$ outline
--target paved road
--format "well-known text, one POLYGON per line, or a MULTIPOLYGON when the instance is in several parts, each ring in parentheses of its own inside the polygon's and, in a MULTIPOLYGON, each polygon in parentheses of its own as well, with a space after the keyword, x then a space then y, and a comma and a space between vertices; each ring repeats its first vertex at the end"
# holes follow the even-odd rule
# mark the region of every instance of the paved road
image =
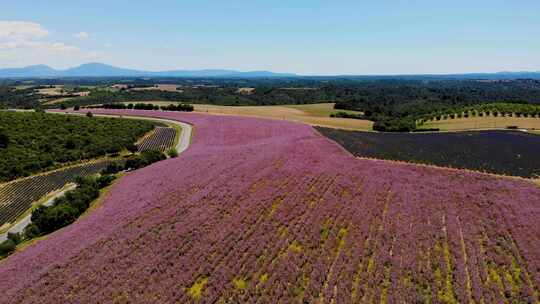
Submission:
MULTIPOLYGON (((0 235, 0 242, 7 240, 7 236, 8 232, 17 233, 17 232, 21 233, 23 232, 25 227, 31 223, 31 214, 30 214, 25 217, 19 221, 6 232, 1 234, 0 235)), ((72 185, 68 187, 67 187, 63 190, 57 193, 44 203, 43 204, 43 205, 48 206, 52 205, 54 201, 54 199, 63 195, 68 191, 72 190, 76 188, 76 185, 72 185)))
MULTIPOLYGON (((179 154, 185 151, 189 146, 191 142, 191 138, 193 129, 191 125, 189 124, 173 120, 158 118, 125 115, 103 114, 94 114, 94 116, 103 117, 114 117, 135 119, 156 121, 165 123, 172 124, 179 126, 182 130, 178 143, 175 148, 179 154)), ((54 114, 77 115, 87 115, 84 113, 62 112, 52 111, 46 111, 54 114)))
MULTIPOLYGON (((181 131, 179 140, 175 148, 179 154, 185 151, 189 146, 191 142, 191 138, 193 129, 191 125, 178 121, 158 118, 138 117, 140 116, 113 115, 95 114, 95 116, 112 117, 110 116, 117 117, 139 119, 149 120, 167 123, 176 125, 180 127, 182 131, 181 131)), ((30 214, 18 222, 5 233, 0 234, 0 242, 6 241, 7 237, 7 233, 10 232, 14 233, 19 232, 23 232, 26 226, 31 223, 31 214, 30 214)), ((75 188, 77 186, 73 185, 60 192, 56 194, 46 202, 45 201, 44 205, 48 206, 52 204, 55 198, 61 196, 66 192, 75 188)), ((63 114, 86 115, 78 113, 52 112, 57 114, 59 113, 63 114)))

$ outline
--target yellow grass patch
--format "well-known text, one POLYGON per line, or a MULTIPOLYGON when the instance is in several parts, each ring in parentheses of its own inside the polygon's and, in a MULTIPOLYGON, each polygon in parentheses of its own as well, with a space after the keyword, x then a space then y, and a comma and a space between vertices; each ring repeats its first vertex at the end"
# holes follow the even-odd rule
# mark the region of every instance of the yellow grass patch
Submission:
POLYGON ((261 283, 265 283, 268 279, 268 275, 269 274, 266 273, 262 274, 259 278, 259 282, 261 283))
POLYGON ((540 118, 509 117, 503 117, 486 116, 482 117, 478 117, 460 118, 426 122, 422 127, 425 128, 438 128, 442 131, 455 131, 477 129, 504 129, 510 126, 516 126, 522 129, 540 129, 540 118))
POLYGON ((243 290, 247 287, 247 283, 245 279, 241 278, 235 278, 233 281, 233 283, 236 289, 239 290, 243 290))
MULTIPOLYGON (((362 113, 357 111, 337 110, 333 109, 334 103, 324 103, 320 104, 292 105, 266 106, 224 106, 200 104, 193 104, 195 112, 218 115, 227 115, 265 118, 292 121, 317 126, 349 130, 368 131, 372 131, 373 122, 368 120, 353 119, 345 118, 335 118, 329 117, 331 113, 337 112, 362 113)), ((160 106, 165 106, 179 103, 166 101, 140 101, 136 102, 123 102, 124 104, 149 103, 160 106)))
POLYGON ((53 96, 60 95, 64 94, 64 86, 62 85, 56 85, 51 88, 46 88, 38 90, 39 93, 43 95, 53 96))
POLYGON ((344 129, 368 131, 372 130, 373 121, 343 118, 332 118, 328 116, 332 113, 337 111, 333 109, 333 103, 326 103, 324 104, 294 105, 272 106, 228 106, 206 105, 194 105, 195 111, 211 114, 224 115, 246 116, 284 120, 310 124, 310 125, 344 129))
POLYGON ((192 298, 196 299, 200 299, 202 295, 202 293, 208 281, 208 278, 202 277, 204 278, 200 278, 188 289, 188 293, 192 298))

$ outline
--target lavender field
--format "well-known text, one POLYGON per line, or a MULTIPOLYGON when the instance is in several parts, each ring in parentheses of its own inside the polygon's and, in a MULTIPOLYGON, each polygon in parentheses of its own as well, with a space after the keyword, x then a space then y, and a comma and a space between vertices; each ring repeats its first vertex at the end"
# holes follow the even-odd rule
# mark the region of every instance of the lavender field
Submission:
POLYGON ((526 181, 452 170, 356 159, 337 144, 321 135, 310 126, 280 121, 186 113, 116 110, 98 110, 94 112, 150 116, 179 120, 192 124, 195 130, 192 145, 181 155, 127 174, 108 193, 101 207, 78 221, 0 262, 0 303, 383 303, 539 303, 540 282, 540 188, 526 181))

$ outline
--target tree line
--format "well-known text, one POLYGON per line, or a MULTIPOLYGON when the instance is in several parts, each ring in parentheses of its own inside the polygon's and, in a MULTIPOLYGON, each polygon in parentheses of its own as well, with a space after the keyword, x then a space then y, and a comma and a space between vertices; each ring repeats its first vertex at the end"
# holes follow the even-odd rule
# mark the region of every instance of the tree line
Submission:
MULTIPOLYGON (((100 105, 82 107, 89 109, 95 108, 114 109, 123 109, 146 110, 152 110, 173 111, 190 112, 194 111, 194 105, 177 103, 178 104, 170 104, 165 106, 161 106, 150 103, 134 103, 136 104, 131 103, 127 104, 123 103, 108 103, 100 105)), ((79 110, 78 106, 75 106, 74 109, 79 110)))

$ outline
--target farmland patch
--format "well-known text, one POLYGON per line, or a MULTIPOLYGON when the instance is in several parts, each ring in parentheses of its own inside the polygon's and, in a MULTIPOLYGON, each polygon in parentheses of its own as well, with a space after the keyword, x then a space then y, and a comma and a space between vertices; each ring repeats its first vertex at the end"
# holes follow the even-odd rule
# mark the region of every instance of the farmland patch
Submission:
POLYGON ((413 162, 448 167, 469 169, 499 174, 527 177, 540 176, 540 158, 537 153, 540 149, 540 137, 522 132, 516 131, 482 131, 439 133, 390 133, 354 132, 321 128, 317 128, 321 133, 337 142, 356 156, 413 162))
POLYGON ((100 208, 69 227, 12 255, 0 264, 0 285, 5 297, 17 303, 78 301, 82 303, 122 301, 126 302, 203 303, 322 303, 424 302, 493 303, 503 298, 508 302, 537 302, 540 285, 537 214, 540 189, 529 182, 474 173, 355 158, 308 126, 273 120, 170 112, 95 110, 101 113, 153 116, 184 121, 196 128, 194 141, 182 157, 169 159, 126 175, 110 191, 100 208))

